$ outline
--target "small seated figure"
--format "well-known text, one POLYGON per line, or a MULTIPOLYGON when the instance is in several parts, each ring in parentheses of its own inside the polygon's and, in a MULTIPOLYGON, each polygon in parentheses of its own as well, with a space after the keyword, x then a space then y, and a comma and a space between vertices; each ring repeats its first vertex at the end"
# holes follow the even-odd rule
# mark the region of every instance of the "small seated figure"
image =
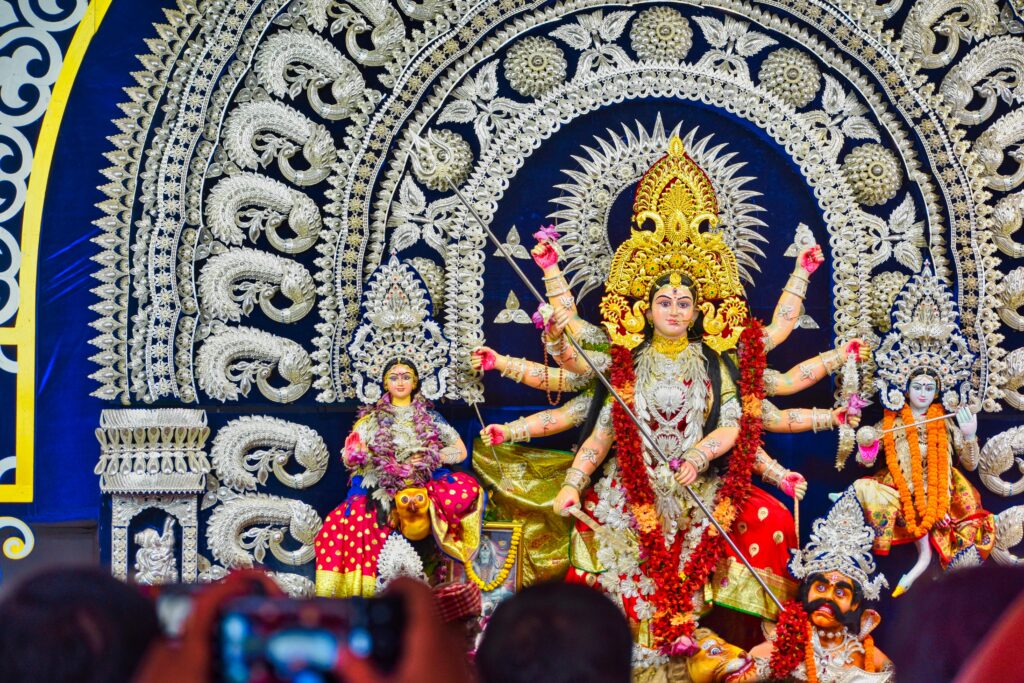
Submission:
POLYGON ((352 482, 345 501, 328 515, 315 542, 317 595, 329 597, 373 596, 380 587, 377 578, 417 572, 416 553, 432 551, 433 544, 419 544, 431 534, 438 548, 458 562, 469 562, 478 551, 485 498, 480 484, 468 473, 451 471, 447 468, 466 459, 468 451, 459 435, 432 407, 430 400, 445 395, 449 344, 432 317, 432 306, 425 284, 410 264, 393 256, 373 273, 363 297, 362 322, 348 348, 359 399, 367 403, 344 444, 342 459, 352 482), (380 557, 388 542, 388 553, 380 557))
POLYGON ((391 360, 384 372, 385 395, 359 418, 345 444, 342 460, 352 473, 350 490, 344 503, 329 514, 315 543, 317 562, 316 583, 317 595, 331 597, 372 596, 375 591, 378 557, 390 533, 396 530, 411 541, 420 541, 432 533, 439 547, 458 561, 471 560, 479 542, 483 508, 483 491, 471 474, 449 471, 445 466, 464 461, 467 449, 456 431, 433 410, 429 401, 416 391, 418 380, 413 360, 399 357, 391 360))
POLYGON ((784 673, 776 670, 781 665, 775 654, 790 649, 778 642, 776 633, 751 650, 759 671, 758 681, 785 676, 801 681, 817 681, 821 683, 879 683, 893 680, 892 662, 874 643, 870 634, 882 620, 876 611, 865 607, 864 600, 877 600, 881 588, 887 585, 884 576, 869 577, 876 570, 871 548, 874 531, 865 524, 862 510, 851 487, 842 495, 825 518, 814 521, 811 539, 802 551, 795 555, 790 565, 793 575, 802 580, 798 596, 808 615, 810 631, 809 651, 795 667, 784 673), (815 672, 808 672, 808 665, 812 661, 815 672))

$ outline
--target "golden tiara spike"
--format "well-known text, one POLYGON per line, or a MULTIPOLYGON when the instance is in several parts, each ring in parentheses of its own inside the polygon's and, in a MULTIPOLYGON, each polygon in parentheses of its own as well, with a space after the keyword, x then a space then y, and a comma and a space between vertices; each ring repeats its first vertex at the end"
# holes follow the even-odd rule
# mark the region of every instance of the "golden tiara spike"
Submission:
POLYGON ((674 136, 669 143, 668 153, 657 161, 642 177, 636 191, 631 236, 617 249, 613 258, 600 310, 613 343, 633 348, 643 341, 644 317, 652 284, 663 276, 675 274, 674 282, 685 276, 694 283, 694 296, 704 312, 705 342, 719 351, 734 347, 747 313, 735 256, 718 232, 700 232, 700 226, 707 222, 712 230, 718 225, 718 203, 711 180, 686 152, 681 139, 674 136), (647 223, 654 228, 645 230, 647 223))

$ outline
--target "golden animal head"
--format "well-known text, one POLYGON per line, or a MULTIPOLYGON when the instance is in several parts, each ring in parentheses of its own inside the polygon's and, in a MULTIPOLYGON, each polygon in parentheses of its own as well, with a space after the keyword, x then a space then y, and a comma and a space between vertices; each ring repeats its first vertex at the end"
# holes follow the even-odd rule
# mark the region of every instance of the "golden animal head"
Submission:
POLYGON ((636 194, 631 235, 616 251, 612 261, 605 294, 600 305, 603 321, 613 343, 633 349, 644 340, 645 313, 649 306, 652 284, 667 275, 680 274, 693 283, 695 304, 702 310, 705 342, 719 352, 735 346, 747 314, 735 256, 718 231, 718 206, 713 187, 707 175, 685 151, 681 139, 672 137, 667 155, 658 160, 641 179, 636 194), (709 229, 703 233, 699 228, 706 223, 709 229))
POLYGON ((695 631, 694 636, 699 648, 687 661, 687 670, 693 683, 738 683, 757 680, 757 672, 752 659, 744 650, 727 642, 710 629, 700 628, 695 631))
POLYGON ((395 507, 393 512, 398 528, 403 535, 410 540, 416 541, 424 539, 429 535, 431 528, 429 513, 430 502, 427 488, 405 488, 395 495, 395 507))

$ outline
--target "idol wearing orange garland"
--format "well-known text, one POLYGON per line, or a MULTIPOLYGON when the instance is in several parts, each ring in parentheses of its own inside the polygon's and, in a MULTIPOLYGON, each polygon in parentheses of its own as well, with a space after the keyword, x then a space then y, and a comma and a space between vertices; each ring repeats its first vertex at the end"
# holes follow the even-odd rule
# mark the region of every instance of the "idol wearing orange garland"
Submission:
POLYGON ((969 395, 966 383, 974 356, 956 326, 956 316, 951 294, 928 267, 912 278, 897 301, 894 328, 883 341, 876 355, 881 399, 886 408, 882 424, 859 430, 859 462, 872 466, 881 455, 881 465, 874 475, 856 481, 854 487, 869 523, 875 530, 874 551, 885 556, 893 545, 917 543, 918 563, 900 579, 894 595, 903 594, 927 567, 934 549, 938 553, 941 567, 979 565, 990 553, 996 542, 995 516, 983 509, 979 494, 955 465, 957 460, 970 471, 978 465, 977 416, 966 406, 969 395))
POLYGON ((345 442, 342 459, 350 475, 351 486, 345 501, 327 516, 315 544, 317 565, 316 593, 328 597, 372 596, 380 587, 380 574, 417 573, 408 567, 423 567, 408 541, 421 541, 432 534, 438 548, 461 563, 472 559, 479 545, 485 495, 476 480, 467 473, 450 471, 448 467, 466 460, 467 450, 458 433, 433 409, 426 392, 436 397, 444 390, 444 371, 429 375, 421 384, 421 372, 435 370, 448 345, 429 316, 429 303, 423 286, 410 266, 393 258, 375 274, 366 303, 366 318, 373 322, 360 327, 351 348, 354 368, 364 374, 360 386, 363 399, 373 397, 384 391, 360 416, 345 442), (380 567, 383 557, 392 566, 380 567))

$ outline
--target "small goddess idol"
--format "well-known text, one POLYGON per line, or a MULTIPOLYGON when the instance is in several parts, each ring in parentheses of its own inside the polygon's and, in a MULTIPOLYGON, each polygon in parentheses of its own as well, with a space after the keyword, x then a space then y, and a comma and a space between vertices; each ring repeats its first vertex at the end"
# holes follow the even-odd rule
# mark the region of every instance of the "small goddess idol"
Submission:
POLYGON ((422 562, 411 545, 432 535, 438 549, 460 562, 470 561, 479 547, 485 494, 473 476, 447 468, 465 460, 468 450, 456 431, 432 408, 429 398, 439 398, 445 390, 448 343, 430 316, 430 304, 424 285, 413 269, 393 257, 373 275, 364 304, 364 322, 358 329, 350 347, 360 398, 372 404, 364 408, 345 442, 342 459, 350 474, 351 485, 344 502, 327 516, 316 542, 316 595, 331 597, 373 596, 381 586, 383 577, 422 572, 422 562))
POLYGON ((957 460, 969 471, 978 466, 977 416, 967 407, 968 385, 974 357, 958 328, 954 303, 946 286, 927 266, 910 280, 896 302, 893 328, 877 351, 878 385, 885 410, 882 423, 858 431, 859 462, 872 467, 881 452, 884 459, 875 473, 854 483, 856 494, 875 533, 874 553, 886 556, 893 545, 916 543, 919 561, 900 580, 894 595, 903 594, 926 568, 935 549, 943 569, 981 564, 996 544, 996 517, 983 509, 979 493, 955 466, 957 460))

